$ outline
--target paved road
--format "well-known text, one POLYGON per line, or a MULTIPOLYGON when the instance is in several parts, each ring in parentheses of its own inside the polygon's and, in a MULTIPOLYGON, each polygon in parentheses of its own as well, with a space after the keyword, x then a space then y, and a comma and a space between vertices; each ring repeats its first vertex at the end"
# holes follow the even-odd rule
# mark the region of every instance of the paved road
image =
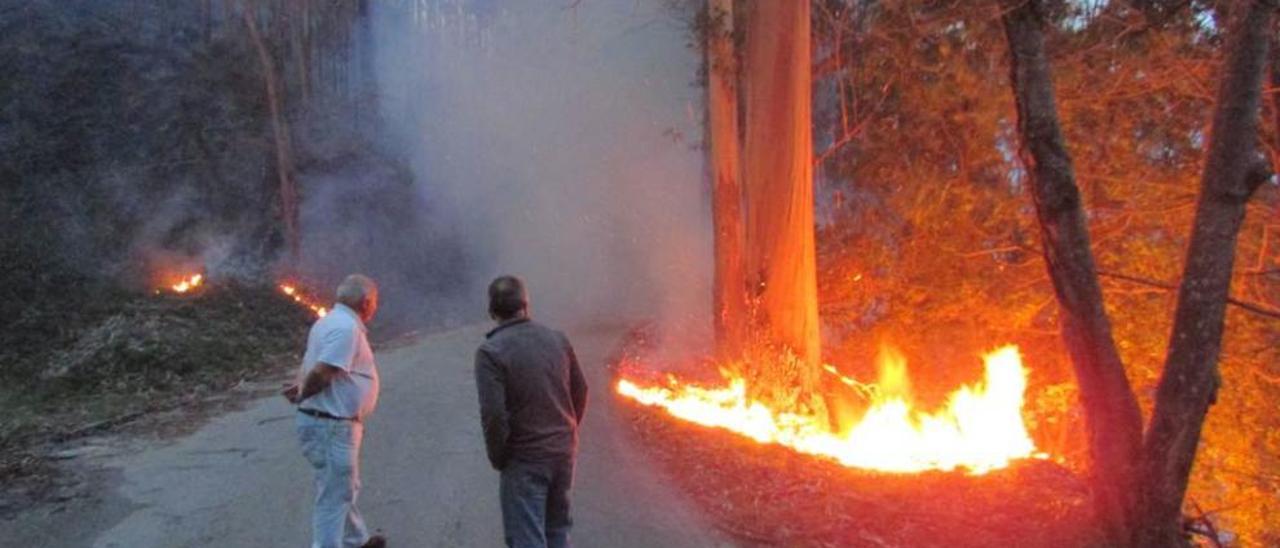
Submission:
MULTIPOLYGON (((244 410, 216 418, 192 435, 162 446, 105 458, 104 464, 120 469, 114 493, 89 516, 58 515, 28 523, 20 537, 45 546, 146 547, 300 547, 308 545, 310 472, 299 453, 293 431, 293 411, 282 399, 274 398, 258 401, 244 410), (97 529, 71 536, 55 529, 42 539, 30 529, 38 523, 45 530, 66 526, 97 529)), ((489 468, 482 449, 470 360, 484 329, 478 326, 442 333, 378 356, 384 385, 379 410, 368 424, 364 457, 364 489, 360 505, 371 527, 385 533, 397 547, 501 546, 496 473, 489 468)), ((617 338, 617 333, 572 333, 593 390, 587 417, 575 492, 575 544, 581 547, 665 547, 729 545, 707 526, 693 507, 668 485, 634 449, 616 420, 603 369, 604 357, 617 338)))

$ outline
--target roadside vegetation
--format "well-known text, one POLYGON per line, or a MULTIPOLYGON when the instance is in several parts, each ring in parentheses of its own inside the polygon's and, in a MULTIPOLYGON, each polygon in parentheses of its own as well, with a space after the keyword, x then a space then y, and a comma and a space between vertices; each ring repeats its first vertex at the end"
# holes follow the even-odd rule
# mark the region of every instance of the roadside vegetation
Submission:
POLYGON ((121 291, 103 287, 93 292, 74 286, 46 293, 47 297, 31 304, 5 327, 0 361, 7 365, 0 373, 0 406, 5 413, 0 425, 0 483, 21 489, 22 493, 0 493, 0 514, 26 500, 40 500, 59 477, 52 461, 60 444, 119 428, 156 413, 198 409, 209 397, 251 382, 277 378, 293 367, 313 314, 271 288, 230 284, 206 286, 191 296, 121 291))

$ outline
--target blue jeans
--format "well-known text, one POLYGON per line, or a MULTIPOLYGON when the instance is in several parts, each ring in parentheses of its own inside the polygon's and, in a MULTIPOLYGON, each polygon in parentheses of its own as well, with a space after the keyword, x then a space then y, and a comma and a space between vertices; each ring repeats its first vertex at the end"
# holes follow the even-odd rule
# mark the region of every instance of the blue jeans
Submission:
POLYGON ((367 529, 355 504, 360 490, 359 455, 363 434, 363 425, 359 422, 325 419, 297 413, 297 431, 304 455, 314 470, 315 496, 312 523, 312 548, 358 548, 368 540, 367 529))
POLYGON ((574 458, 570 456, 547 462, 525 462, 513 459, 501 470, 500 485, 500 496, 506 545, 510 548, 570 548, 569 535, 572 524, 569 491, 572 485, 574 470, 574 458))

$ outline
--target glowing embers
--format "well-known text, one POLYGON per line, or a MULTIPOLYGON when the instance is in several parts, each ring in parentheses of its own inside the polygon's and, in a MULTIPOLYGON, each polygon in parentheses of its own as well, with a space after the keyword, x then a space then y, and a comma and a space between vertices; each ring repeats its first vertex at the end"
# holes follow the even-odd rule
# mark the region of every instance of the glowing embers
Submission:
POLYGON ((328 313, 328 309, 316 303, 317 301, 305 295, 298 290, 297 286, 286 283, 282 283, 278 287, 284 294, 296 302, 311 310, 318 318, 323 317, 328 313))
POLYGON ((187 294, 193 292, 203 285, 204 279, 203 274, 198 273, 181 278, 177 281, 163 288, 155 290, 157 293, 166 290, 175 294, 187 294))
MULTIPOLYGON (((726 383, 717 387, 689 385, 669 375, 664 386, 644 386, 625 378, 616 383, 617 392, 644 405, 663 408, 673 416, 702 425, 727 429, 762 443, 776 443, 802 453, 832 458, 845 466, 888 472, 905 473, 963 468, 976 475, 1007 466, 1013 460, 1039 456, 1022 420, 1022 408, 1027 376, 1016 346, 1006 346, 984 356, 986 378, 980 383, 964 386, 950 393, 943 408, 931 413, 914 409, 905 360, 897 352, 883 349, 878 359, 880 378, 876 384, 864 384, 840 375, 841 380, 858 390, 870 403, 861 418, 845 432, 832 432, 825 416, 771 407, 768 403, 749 399, 746 380, 722 370, 726 383)), ((827 372, 840 376, 832 367, 827 372)))

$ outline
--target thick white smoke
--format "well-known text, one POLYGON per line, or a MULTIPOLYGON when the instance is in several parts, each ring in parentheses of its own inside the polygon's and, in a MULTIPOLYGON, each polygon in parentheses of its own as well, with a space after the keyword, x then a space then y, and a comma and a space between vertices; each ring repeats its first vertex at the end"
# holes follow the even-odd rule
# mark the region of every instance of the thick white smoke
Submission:
POLYGON ((492 276, 508 272, 523 276, 529 284, 536 315, 566 324, 619 323, 650 317, 685 330, 709 330, 711 233, 699 151, 700 90, 691 84, 697 70, 697 54, 688 47, 687 26, 656 0, 586 0, 569 9, 566 2, 497 2, 481 0, 420 0, 374 3, 373 36, 381 110, 391 145, 409 159, 428 203, 447 216, 465 241, 475 278, 471 289, 478 316, 483 314, 483 289, 492 276))

